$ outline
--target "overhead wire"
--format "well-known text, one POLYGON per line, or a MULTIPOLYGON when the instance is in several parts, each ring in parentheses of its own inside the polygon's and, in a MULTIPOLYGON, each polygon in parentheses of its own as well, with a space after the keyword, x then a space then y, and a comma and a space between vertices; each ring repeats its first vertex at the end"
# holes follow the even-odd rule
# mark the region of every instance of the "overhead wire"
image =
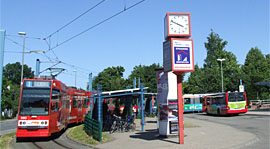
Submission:
MULTIPOLYGON (((26 36, 26 38, 31 39, 44 40, 45 38, 40 37, 36 37, 26 36)), ((7 34, 4 36, 9 37, 14 37, 23 38, 23 36, 17 35, 11 35, 7 34)))
MULTIPOLYGON (((81 67, 66 63, 67 62, 60 61, 56 54, 54 53, 53 49, 54 49, 60 46, 65 43, 66 43, 75 38, 92 29, 108 21, 117 16, 134 7, 145 1, 146 0, 142 0, 126 8, 126 4, 125 3, 124 10, 120 11, 98 23, 90 27, 79 33, 64 41, 56 45, 55 47, 51 48, 50 41, 50 37, 57 33, 75 21, 98 6, 104 2, 106 1, 104 0, 103 0, 97 4, 86 11, 80 15, 63 26, 45 38, 31 37, 25 37, 28 38, 37 39, 41 40, 45 40, 46 44, 49 46, 49 50, 45 51, 43 54, 39 53, 36 54, 40 54, 46 57, 51 63, 53 60, 53 58, 51 58, 45 54, 46 53, 51 50, 56 58, 56 61, 61 62, 61 63, 74 68, 79 68, 79 69, 94 73, 98 73, 96 72, 94 72, 88 69, 83 68, 81 67), (49 39, 49 42, 46 40, 49 39)), ((22 47, 22 45, 8 38, 7 39, 9 40, 15 44, 16 44, 22 47)), ((12 35, 6 35, 9 36, 20 37, 22 36, 12 35)), ((25 49, 31 50, 30 49, 25 47, 25 49)), ((85 74, 90 74, 88 73, 87 73, 85 74)))
POLYGON ((47 52, 52 50, 64 44, 77 37, 96 27, 106 22, 119 15, 132 8, 136 6, 145 1, 146 0, 142 0, 126 8, 121 11, 120 11, 109 17, 90 27, 79 33, 71 37, 66 40, 65 40, 57 45, 53 47, 46 51, 47 52))
MULTIPOLYGON (((12 43, 17 45, 21 47, 22 47, 24 46, 19 43, 13 40, 8 37, 5 38, 12 43)), ((52 59, 47 55, 45 54, 47 53, 41 53, 43 54, 39 53, 35 53, 41 55, 45 57, 50 61, 52 62, 52 59)), ((25 47, 25 49, 29 51, 34 51, 29 48, 25 47)), ((16 53, 14 52, 12 52, 4 51, 10 53, 16 53)), ((23 53, 21 52, 16 52, 18 53, 23 53)), ((27 53, 27 52, 28 51, 24 52, 27 53)))
POLYGON ((72 20, 63 26, 61 27, 57 30, 46 37, 45 39, 48 39, 49 38, 63 29, 78 19, 92 10, 97 7, 104 2, 106 1, 104 0, 101 1, 94 6, 90 8, 81 14, 77 17, 72 20))
MULTIPOLYGON (((58 58, 55 59, 50 57, 45 53, 35 53, 47 58, 50 61, 45 63, 61 63, 65 65, 73 68, 77 68, 77 69, 79 72, 78 68, 79 69, 84 70, 84 71, 80 71, 81 72, 86 74, 90 74, 85 72, 85 71, 94 73, 96 73, 98 72, 94 72, 88 69, 77 66, 70 64, 67 63, 59 60, 59 59, 53 51, 54 55, 58 58)), ((23 47, 23 45, 13 40, 8 37, 5 38, 12 43, 17 45, 21 47, 23 47)), ((6 50, 3 52, 8 53, 24 53, 20 51, 16 51, 6 50)), ((26 47, 25 47, 25 49, 27 49, 30 53, 31 49, 26 47)), ((25 52, 26 54, 27 52, 27 51, 25 52)), ((20 37, 19 35, 18 37, 20 37)), ((42 63, 44 63, 43 61, 42 63)))

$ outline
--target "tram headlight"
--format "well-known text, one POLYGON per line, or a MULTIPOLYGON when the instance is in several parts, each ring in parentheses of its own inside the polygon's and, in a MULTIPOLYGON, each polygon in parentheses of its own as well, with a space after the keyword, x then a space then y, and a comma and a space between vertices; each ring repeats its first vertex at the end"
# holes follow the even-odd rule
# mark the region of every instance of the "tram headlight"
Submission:
POLYGON ((22 121, 20 121, 19 124, 22 125, 22 121))
POLYGON ((43 126, 44 122, 44 121, 42 121, 41 123, 43 126))
POLYGON ((26 125, 26 123, 27 122, 23 121, 23 125, 26 125))

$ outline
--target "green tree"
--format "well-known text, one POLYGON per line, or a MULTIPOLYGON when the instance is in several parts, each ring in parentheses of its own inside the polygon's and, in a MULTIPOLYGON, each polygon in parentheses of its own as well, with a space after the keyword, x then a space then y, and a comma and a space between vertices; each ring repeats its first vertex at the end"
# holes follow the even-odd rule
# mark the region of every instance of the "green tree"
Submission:
MULTIPOLYGON (((21 69, 22 65, 18 62, 11 64, 10 63, 5 66, 3 70, 3 76, 9 80, 13 82, 12 83, 19 85, 20 85, 21 73, 21 69)), ((24 64, 24 71, 23 78, 33 78, 34 76, 34 71, 31 70, 31 68, 24 64)))
POLYGON ((190 75, 187 82, 184 82, 183 89, 185 94, 196 94, 203 93, 203 85, 201 80, 203 79, 200 77, 204 76, 202 74, 202 70, 196 63, 194 72, 190 72, 192 73, 190 75))
MULTIPOLYGON (((13 115, 14 117, 18 110, 19 99, 20 95, 20 91, 21 65, 19 62, 18 62, 11 64, 7 64, 3 69, 3 76, 2 95, 2 102, 1 100, 2 109, 12 109, 14 115, 13 115)), ((34 77, 34 73, 31 69, 31 68, 26 65, 24 65, 24 78, 32 78, 34 77)))
POLYGON ((156 93, 157 91, 157 81, 155 68, 160 68, 160 65, 155 63, 148 66, 143 65, 135 66, 133 69, 133 70, 127 80, 127 84, 130 86, 133 86, 133 80, 135 77, 138 83, 138 78, 140 78, 140 83, 143 83, 145 87, 149 87, 150 88, 146 91, 156 93))
POLYGON ((265 98, 269 97, 269 93, 266 87, 264 87, 256 85, 256 83, 270 81, 269 78, 270 80, 269 74, 270 70, 269 54, 265 56, 262 53, 256 46, 255 48, 251 48, 251 49, 248 53, 245 60, 245 63, 242 67, 242 68, 244 79, 243 81, 245 86, 245 89, 247 93, 248 100, 264 99, 265 98))
POLYGON ((98 84, 102 85, 102 90, 105 91, 109 91, 116 90, 125 89, 125 81, 123 77, 123 74, 125 70, 122 66, 119 66, 115 67, 109 67, 105 69, 101 72, 95 77, 94 76, 93 83, 93 88, 98 89, 96 88, 98 84))
POLYGON ((5 78, 3 79, 2 96, 1 104, 2 106, 2 110, 7 109, 12 109, 13 111, 13 116, 15 116, 16 115, 18 111, 18 107, 20 94, 20 88, 15 84, 11 82, 13 81, 8 80, 5 78))
POLYGON ((205 47, 207 52, 207 56, 205 60, 204 66, 202 70, 202 76, 201 76, 203 87, 202 85, 202 89, 204 93, 219 92, 221 91, 221 65, 219 61, 216 60, 218 59, 224 59, 226 60, 222 62, 223 74, 224 91, 233 91, 238 90, 239 81, 241 76, 241 71, 240 66, 237 62, 236 56, 232 53, 225 50, 225 46, 226 46, 228 42, 220 38, 219 35, 211 31, 211 32, 207 38, 208 42, 205 43, 205 47))

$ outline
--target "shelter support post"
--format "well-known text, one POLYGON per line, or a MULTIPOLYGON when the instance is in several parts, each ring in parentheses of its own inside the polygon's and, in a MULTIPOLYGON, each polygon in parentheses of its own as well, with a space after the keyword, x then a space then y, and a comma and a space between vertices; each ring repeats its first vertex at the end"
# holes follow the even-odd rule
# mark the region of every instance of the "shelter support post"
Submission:
POLYGON ((140 105, 141 109, 140 107, 141 113, 141 131, 144 131, 144 86, 142 83, 140 87, 142 88, 140 88, 141 92, 141 100, 140 105))
POLYGON ((97 98, 98 102, 97 100, 98 104, 98 121, 102 123, 102 117, 103 119, 102 112, 102 94, 101 96, 102 92, 102 86, 100 85, 98 85, 97 89, 98 87, 98 100, 97 98))

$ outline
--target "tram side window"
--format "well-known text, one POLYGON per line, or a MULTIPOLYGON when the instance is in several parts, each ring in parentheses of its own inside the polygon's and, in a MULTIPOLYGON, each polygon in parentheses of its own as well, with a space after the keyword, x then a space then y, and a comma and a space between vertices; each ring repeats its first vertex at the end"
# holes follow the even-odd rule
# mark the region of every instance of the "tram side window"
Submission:
POLYGON ((88 103, 86 98, 85 100, 84 98, 83 103, 83 107, 86 108, 88 107, 87 104, 88 103))
POLYGON ((77 108, 77 97, 75 96, 73 96, 73 108, 77 108))
POLYGON ((52 100, 56 100, 61 98, 60 93, 61 92, 57 89, 53 89, 52 92, 52 100))
POLYGON ((60 91, 58 89, 54 89, 52 90, 51 105, 51 111, 53 111, 57 110, 59 102, 60 97, 61 99, 60 91))

